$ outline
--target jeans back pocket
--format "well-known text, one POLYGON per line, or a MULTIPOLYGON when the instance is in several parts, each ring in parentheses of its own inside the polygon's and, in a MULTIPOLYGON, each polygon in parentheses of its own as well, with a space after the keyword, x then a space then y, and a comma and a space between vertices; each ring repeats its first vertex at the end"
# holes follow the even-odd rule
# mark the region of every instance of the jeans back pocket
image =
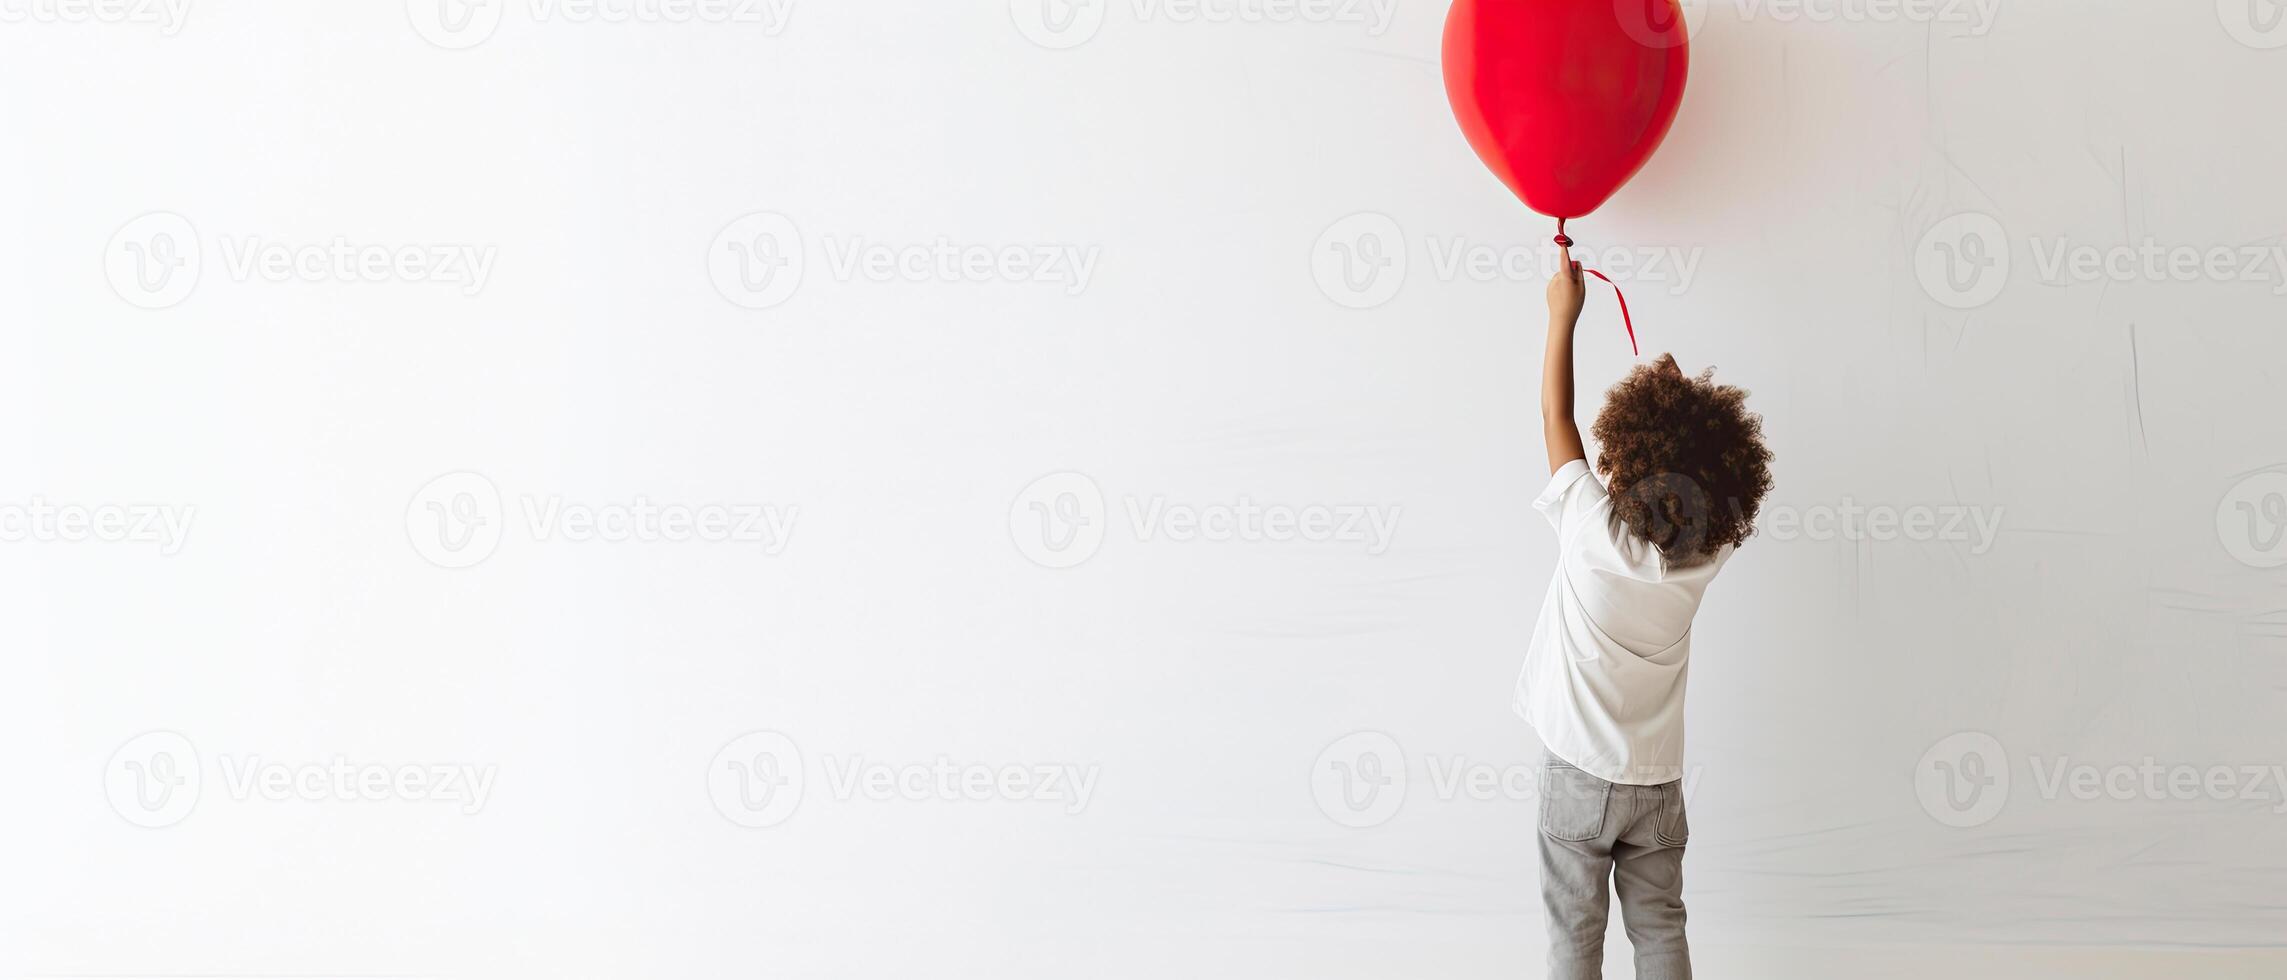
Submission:
POLYGON ((1611 792, 1611 784, 1573 767, 1552 765, 1542 768, 1539 781, 1541 801, 1541 831, 1553 839, 1572 842, 1594 839, 1602 834, 1611 792))
POLYGON ((1667 846, 1682 847, 1688 842, 1688 825, 1683 797, 1679 783, 1669 785, 1667 796, 1662 802, 1661 813, 1657 834, 1660 843, 1667 846))

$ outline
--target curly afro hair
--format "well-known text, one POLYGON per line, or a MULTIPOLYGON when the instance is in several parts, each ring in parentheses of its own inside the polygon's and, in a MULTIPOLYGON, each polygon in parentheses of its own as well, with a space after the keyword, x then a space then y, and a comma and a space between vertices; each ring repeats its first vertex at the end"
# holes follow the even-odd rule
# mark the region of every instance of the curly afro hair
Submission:
POLYGON ((1688 378, 1669 354, 1652 364, 1638 367, 1608 391, 1606 403, 1592 429, 1600 448, 1596 467, 1604 474, 1616 518, 1670 561, 1687 564, 1707 558, 1750 537, 1761 500, 1773 486, 1769 466, 1772 454, 1763 441, 1761 416, 1746 410, 1747 390, 1713 382, 1713 369, 1688 378))

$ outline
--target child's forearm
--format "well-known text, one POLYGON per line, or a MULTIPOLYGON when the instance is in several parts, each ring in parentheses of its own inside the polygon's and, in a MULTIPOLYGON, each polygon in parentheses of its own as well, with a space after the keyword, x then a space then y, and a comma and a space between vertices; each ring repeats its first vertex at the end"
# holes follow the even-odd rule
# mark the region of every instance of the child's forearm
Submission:
POLYGON ((1574 378, 1572 344, 1574 329, 1570 320, 1553 315, 1547 329, 1544 356, 1542 394, 1542 411, 1545 422, 1572 421, 1574 398, 1574 378))
POLYGON ((1554 472, 1570 461, 1585 458, 1585 449, 1574 415, 1573 323, 1567 318, 1552 317, 1548 329, 1544 359, 1542 402, 1544 438, 1550 472, 1554 472))
POLYGON ((1581 307, 1583 288, 1579 273, 1569 258, 1569 249, 1563 253, 1563 266, 1548 287, 1549 319, 1544 356, 1542 395, 1544 439, 1551 474, 1572 460, 1585 459, 1585 447, 1573 414, 1574 400, 1573 335, 1581 307))

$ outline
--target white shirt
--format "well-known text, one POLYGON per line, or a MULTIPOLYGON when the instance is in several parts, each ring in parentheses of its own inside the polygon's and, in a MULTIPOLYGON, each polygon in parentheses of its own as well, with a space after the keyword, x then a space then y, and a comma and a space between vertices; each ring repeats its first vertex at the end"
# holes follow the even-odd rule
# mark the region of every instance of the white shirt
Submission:
POLYGON ((1614 783, 1656 785, 1683 777, 1684 706, 1692 621, 1706 587, 1734 551, 1729 545, 1707 560, 1680 567, 1670 566, 1655 547, 1636 537, 1614 517, 1606 489, 1582 459, 1561 466, 1534 504, 1557 527, 1559 556, 1516 690, 1514 705, 1554 755, 1590 774, 1614 783))

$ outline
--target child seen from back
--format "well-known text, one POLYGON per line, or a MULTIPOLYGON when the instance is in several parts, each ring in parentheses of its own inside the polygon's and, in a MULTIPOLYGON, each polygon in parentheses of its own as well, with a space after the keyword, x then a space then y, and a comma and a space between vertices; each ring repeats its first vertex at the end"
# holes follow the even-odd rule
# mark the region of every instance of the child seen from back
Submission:
POLYGON ((1592 471, 1573 412, 1572 338, 1584 299, 1581 270, 1565 249, 1560 272, 1549 283, 1542 405, 1550 481, 1534 505, 1557 528, 1559 561, 1542 607, 1513 703, 1542 740, 1539 849, 1548 934, 1549 980, 1600 979, 1611 889, 1618 894, 1639 980, 1690 980, 1680 866, 1688 836, 1682 795, 1684 704, 1692 621, 1707 586, 1747 536, 1771 480, 1760 417, 1745 410, 1746 391, 1684 374, 1670 355, 1636 369, 1611 389, 1591 431, 1601 446, 1592 471))

